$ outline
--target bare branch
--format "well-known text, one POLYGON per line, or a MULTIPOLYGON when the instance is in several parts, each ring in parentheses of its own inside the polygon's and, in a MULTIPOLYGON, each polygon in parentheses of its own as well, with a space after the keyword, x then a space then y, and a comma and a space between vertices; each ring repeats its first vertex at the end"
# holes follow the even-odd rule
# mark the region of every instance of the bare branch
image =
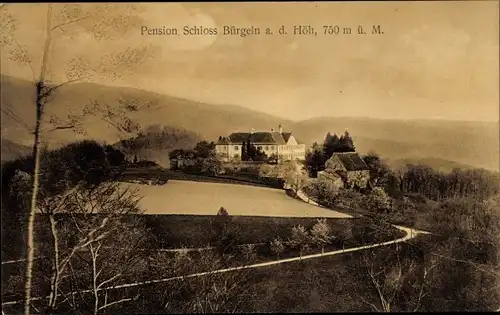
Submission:
POLYGON ((53 128, 44 130, 40 132, 46 133, 49 132, 51 132, 59 130, 65 130, 72 129, 76 127, 75 125, 69 125, 65 126, 57 126, 53 128))
POLYGON ((59 24, 53 27, 52 27, 51 31, 53 31, 64 26, 76 23, 83 20, 90 18, 93 15, 88 15, 86 16, 72 20, 65 22, 59 24))
POLYGON ((113 281, 122 275, 123 274, 119 273, 114 276, 100 283, 97 287, 98 289, 102 287, 104 285, 113 281))
POLYGON ((17 60, 28 65, 31 71, 33 81, 32 82, 33 84, 36 80, 36 78, 32 60, 31 59, 27 54, 27 52, 26 47, 23 47, 17 40, 14 35, 9 32, 7 32, 7 33, 11 39, 16 45, 19 50, 18 49, 18 54, 22 54, 17 56, 19 58, 14 58, 14 60, 17 60))
POLYGON ((86 77, 80 77, 72 79, 69 80, 54 86, 47 89, 47 91, 40 96, 42 97, 48 97, 52 93, 58 89, 66 85, 78 82, 88 78, 88 76, 84 76, 86 77))
POLYGON ((10 112, 3 108, 0 108, 0 110, 10 118, 13 120, 28 131, 29 132, 31 133, 32 132, 27 124, 26 124, 13 113, 10 112))
POLYGON ((356 296, 362 300, 360 301, 362 301, 373 308, 376 312, 380 312, 380 311, 374 304, 367 301, 361 296, 359 295, 356 296))

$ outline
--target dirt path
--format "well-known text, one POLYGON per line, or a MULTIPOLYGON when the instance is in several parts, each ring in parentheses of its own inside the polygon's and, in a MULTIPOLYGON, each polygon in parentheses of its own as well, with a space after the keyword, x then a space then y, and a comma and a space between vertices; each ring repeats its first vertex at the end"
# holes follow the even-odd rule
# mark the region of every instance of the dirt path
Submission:
MULTIPOLYGON (((128 288, 151 284, 160 283, 198 277, 214 274, 235 271, 239 270, 259 268, 299 261, 337 255, 346 253, 359 251, 373 248, 395 244, 410 240, 421 234, 430 234, 429 232, 421 231, 402 226, 392 225, 396 228, 406 233, 404 237, 395 240, 374 244, 339 250, 316 254, 307 255, 300 257, 295 257, 273 261, 235 267, 227 268, 181 276, 159 279, 137 282, 102 288, 99 289, 99 291, 128 288)), ((303 192, 299 191, 298 196, 305 202, 320 207, 318 204, 308 198, 303 192)), ((13 305, 24 302, 21 300, 2 303, 2 306, 13 305)), ((91 290, 82 290, 84 291, 74 292, 71 294, 86 293, 94 292, 91 290)), ((49 297, 38 297, 30 299, 33 301, 45 299, 49 297)), ((186 250, 184 249, 172 249, 175 251, 186 250)))
MULTIPOLYGON (((160 283, 197 277, 214 274, 234 271, 238 270, 259 268, 282 264, 297 261, 306 260, 336 255, 379 247, 404 242, 414 238, 421 234, 430 234, 430 233, 409 228, 401 226, 393 226, 407 234, 403 237, 395 240, 374 244, 339 250, 316 254, 307 255, 300 257, 296 257, 242 266, 228 268, 211 271, 203 272, 182 276, 131 283, 108 287, 98 289, 101 291, 128 288, 151 284, 160 283)), ((24 302, 21 300, 19 301, 14 301, 2 303, 2 306, 13 305, 24 302)), ((84 290, 77 292, 73 292, 73 294, 94 292, 91 290, 84 290)), ((40 297, 30 299, 33 301, 45 299, 40 297)), ((45 297, 46 300, 49 297, 45 297)))

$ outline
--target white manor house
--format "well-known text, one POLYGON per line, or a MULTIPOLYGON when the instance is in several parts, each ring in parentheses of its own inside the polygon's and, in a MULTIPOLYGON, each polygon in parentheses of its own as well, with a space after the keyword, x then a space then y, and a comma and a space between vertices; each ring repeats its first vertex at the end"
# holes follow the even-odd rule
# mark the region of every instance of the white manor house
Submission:
POLYGON ((282 161, 297 159, 298 160, 305 160, 305 144, 299 144, 294 137, 291 132, 283 132, 282 126, 278 125, 278 132, 273 129, 267 131, 235 132, 226 137, 220 137, 218 142, 216 144, 216 153, 225 161, 241 161, 242 149, 243 142, 250 139, 251 143, 261 150, 269 157, 276 156, 282 161))

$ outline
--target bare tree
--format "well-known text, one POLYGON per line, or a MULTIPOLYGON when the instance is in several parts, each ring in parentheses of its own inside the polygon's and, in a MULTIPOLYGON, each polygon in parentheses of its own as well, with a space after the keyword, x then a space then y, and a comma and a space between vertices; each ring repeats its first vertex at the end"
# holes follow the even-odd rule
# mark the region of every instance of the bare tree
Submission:
POLYGON ((91 262, 91 277, 92 281, 91 285, 94 302, 94 315, 108 308, 125 302, 132 301, 133 297, 127 296, 111 301, 105 288, 111 286, 125 277, 127 272, 131 271, 142 260, 141 249, 136 245, 143 244, 144 237, 139 229, 129 230, 124 229, 131 228, 123 225, 118 225, 113 230, 113 237, 108 237, 93 243, 88 244, 91 262), (108 252, 112 249, 112 253, 108 252))
POLYGON ((120 188, 117 183, 102 183, 98 186, 89 188, 79 184, 64 196, 58 196, 61 221, 57 223, 54 209, 49 215, 51 232, 53 239, 53 268, 50 283, 50 294, 46 313, 54 312, 60 303, 69 302, 74 309, 84 302, 75 300, 75 282, 83 291, 90 286, 93 294, 95 303, 94 314, 111 306, 128 300, 110 302, 105 291, 104 301, 100 300, 103 287, 112 285, 114 281, 119 280, 136 265, 144 248, 144 232, 141 227, 136 227, 131 216, 122 217, 125 214, 134 214, 139 212, 137 192, 128 188, 120 188), (89 286, 81 277, 89 273, 92 281, 89 286), (57 300, 60 295, 66 298, 62 301, 57 300), (122 218, 126 219, 127 223, 120 222, 122 218), (69 286, 68 281, 72 281, 73 285, 69 286), (65 241, 61 245, 61 236, 65 241))
MULTIPOLYGON (((240 305, 247 293, 251 274, 250 269, 244 269, 221 273, 209 271, 224 268, 226 262, 216 251, 202 251, 195 253, 177 252, 173 255, 159 254, 150 264, 161 278, 167 275, 180 278, 176 281, 160 283, 150 288, 144 288, 144 299, 158 304, 151 308, 163 313, 234 313, 240 311, 240 305), (209 272, 201 277, 181 277, 198 272, 209 272), (190 255, 196 256, 195 261, 190 255)), ((142 311, 138 308, 135 312, 142 311)))
MULTIPOLYGON (((189 286, 194 291, 190 298, 185 305, 189 308, 185 311, 196 313, 234 313, 238 312, 243 296, 247 292, 248 281, 251 275, 248 269, 243 269, 225 273, 215 273, 209 274, 203 277, 199 277, 192 280, 186 279, 184 284, 189 286)), ((219 268, 223 265, 223 261, 212 254, 208 252, 204 252, 199 262, 203 269, 208 270, 215 270, 219 268)))
MULTIPOLYGON (((40 145, 43 132, 48 131, 71 129, 75 131, 80 131, 78 125, 79 117, 70 115, 64 121, 52 116, 47 122, 45 118, 47 107, 56 95, 56 91, 67 85, 82 81, 91 79, 93 75, 97 75, 107 80, 113 80, 124 74, 128 74, 150 57, 152 51, 150 47, 130 48, 124 51, 110 54, 97 61, 93 61, 84 54, 72 58, 66 63, 65 79, 57 78, 54 63, 57 59, 53 58, 53 43, 59 39, 72 36, 76 33, 83 32, 92 36, 97 40, 106 40, 123 34, 140 24, 140 17, 135 13, 136 7, 131 5, 91 4, 84 5, 74 4, 48 4, 44 7, 40 6, 40 10, 46 10, 46 17, 45 34, 39 71, 35 70, 33 55, 16 39, 17 21, 5 5, 1 7, 1 26, 0 37, 3 51, 9 54, 12 61, 27 67, 31 70, 35 91, 34 109, 36 117, 33 133, 34 139, 32 153, 34 161, 33 187, 28 221, 26 247, 27 262, 25 288, 25 305, 24 314, 28 315, 30 311, 30 302, 34 248, 33 231, 39 187, 40 159, 40 145), (47 123, 53 127, 43 129, 47 123)), ((27 126, 12 109, 11 104, 7 104, 2 111, 22 125, 27 126)))
POLYGON ((367 299, 358 294, 358 298, 377 312, 406 311, 418 311, 421 306, 423 299, 428 295, 429 286, 433 275, 432 271, 436 267, 436 263, 431 261, 429 264, 418 264, 415 260, 402 257, 399 246, 390 254, 384 254, 374 251, 363 252, 361 255, 361 265, 365 272, 364 276, 371 291, 375 294, 367 299), (403 296, 409 299, 403 303, 400 303, 403 296))
POLYGON ((255 245, 253 244, 245 244, 240 247, 240 251, 247 264, 249 264, 253 262, 256 258, 257 253, 256 252, 255 245))

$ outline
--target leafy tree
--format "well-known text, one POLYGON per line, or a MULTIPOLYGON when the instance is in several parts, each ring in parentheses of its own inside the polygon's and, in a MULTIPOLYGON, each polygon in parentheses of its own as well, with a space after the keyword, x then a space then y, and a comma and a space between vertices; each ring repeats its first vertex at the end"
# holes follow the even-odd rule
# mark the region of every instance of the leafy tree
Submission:
POLYGON ((321 248, 322 252, 323 254, 325 245, 330 244, 332 240, 331 229, 331 228, 326 221, 326 219, 318 219, 317 222, 312 228, 310 233, 311 243, 320 248, 321 248))
POLYGON ((277 260, 279 260, 280 256, 280 255, 283 251, 284 253, 285 247, 283 240, 279 237, 277 237, 270 241, 270 248, 271 252, 277 256, 277 260))
POLYGON ((249 158, 248 153, 248 145, 246 141, 243 141, 242 145, 241 154, 241 160, 244 161, 248 161, 249 158))
POLYGON ((307 181, 307 175, 304 171, 302 166, 295 160, 293 160, 283 165, 282 164, 283 170, 283 177, 285 181, 285 185, 291 189, 297 194, 299 190, 300 190, 306 185, 307 181))
POLYGON ((327 179, 312 179, 306 187, 305 186, 306 193, 308 196, 317 202, 322 205, 328 206, 332 206, 336 198, 340 191, 339 187, 337 186, 331 181, 327 179))
POLYGON ((392 210, 392 201, 391 199, 381 187, 375 187, 372 192, 368 195, 366 203, 366 207, 370 210, 376 211, 376 212, 380 213, 384 213, 388 212, 392 210))
POLYGON ((108 160, 111 166, 120 166, 124 165, 126 158, 125 160, 125 155, 119 150, 110 145, 106 145, 105 148, 105 152, 108 160))
POLYGON ((215 175, 219 174, 223 170, 222 163, 218 158, 214 156, 209 156, 211 157, 203 158, 198 158, 197 161, 197 167, 200 173, 209 173, 215 175))
POLYGON ((215 155, 215 142, 199 141, 194 148, 194 152, 196 157, 205 158, 214 157, 215 155))
POLYGON ((221 207, 216 215, 214 223, 215 235, 214 234, 216 249, 222 254, 228 253, 234 251, 236 246, 237 242, 236 236, 231 226, 232 218, 224 207, 221 207))
POLYGON ((218 217, 223 218, 224 218, 225 221, 228 217, 229 219, 229 214, 227 210, 223 207, 221 207, 218 212, 217 215, 218 217))
POLYGON ((343 136, 340 137, 338 144, 337 151, 335 152, 355 152, 355 148, 354 143, 350 135, 347 130, 346 130, 343 136))
POLYGON ((350 135, 346 129, 344 134, 339 138, 336 134, 332 135, 329 133, 326 135, 323 146, 323 152, 326 161, 335 153, 348 152, 355 152, 355 148, 354 143, 350 135))
POLYGON ((338 136, 336 134, 332 135, 330 134, 332 133, 328 132, 325 138, 323 146, 323 150, 325 158, 325 160, 328 160, 335 152, 339 152, 338 149, 340 144, 340 140, 338 136))
POLYGON ((370 181, 373 186, 379 186, 383 187, 387 185, 389 176, 391 171, 388 165, 374 152, 370 152, 370 153, 364 156, 363 159, 368 166, 370 170, 370 181))
POLYGON ((311 151, 307 153, 306 158, 306 166, 310 176, 314 178, 316 178, 319 171, 323 171, 325 168, 325 163, 327 159, 325 154, 320 146, 316 143, 314 143, 311 151))
POLYGON ((310 238, 309 233, 305 227, 301 225, 299 225, 292 228, 292 230, 291 237, 288 242, 292 248, 298 248, 299 250, 300 257, 302 257, 302 252, 308 248, 310 243, 310 238))
POLYGON ((278 155, 276 153, 272 153, 267 159, 267 163, 270 164, 277 164, 279 161, 278 155))
POLYGON ((244 150, 245 156, 245 160, 243 161, 266 161, 268 160, 267 156, 263 150, 257 148, 251 141, 251 139, 248 139, 244 144, 245 149, 242 148, 242 154, 244 150))

